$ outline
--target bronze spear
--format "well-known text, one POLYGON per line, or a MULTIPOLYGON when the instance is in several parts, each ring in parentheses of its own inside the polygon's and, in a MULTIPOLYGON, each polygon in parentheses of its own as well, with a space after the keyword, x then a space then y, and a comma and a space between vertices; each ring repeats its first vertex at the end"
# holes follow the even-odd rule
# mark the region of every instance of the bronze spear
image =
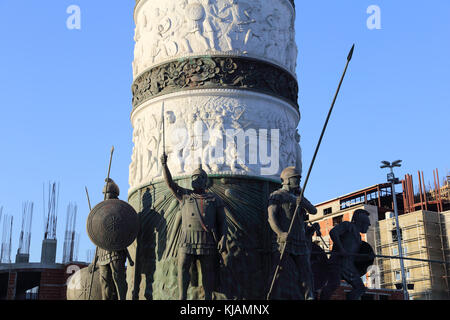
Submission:
MULTIPOLYGON (((298 203, 300 203, 303 198, 304 192, 312 169, 319 149, 326 129, 333 109, 338 95, 346 73, 349 64, 352 58, 355 46, 354 43, 348 55, 346 65, 342 75, 330 109, 328 114, 320 137, 317 145, 315 151, 312 161, 309 168, 305 182, 300 194, 298 203)), ((276 268, 267 297, 267 300, 270 300, 270 298, 276 279, 278 273, 283 259, 286 247, 286 241, 283 246, 281 251, 280 260, 276 268)), ((289 227, 287 240, 288 238, 293 226, 293 223, 296 218, 299 209, 299 205, 297 205, 289 227)))
MULTIPOLYGON (((89 289, 88 300, 90 300, 92 287, 93 283, 94 274, 95 268, 98 258, 98 248, 96 245, 95 258, 94 256, 93 268, 90 285, 89 289)), ((110 157, 108 170, 105 189, 104 201, 106 200, 106 196, 109 182, 110 172, 113 154, 114 150, 114 146, 112 146, 110 157)), ((91 207, 89 197, 87 190, 87 186, 86 188, 86 192, 88 200, 88 202, 90 210, 91 212, 91 207)))
POLYGON ((90 200, 88 190, 86 185, 85 188, 88 204, 90 212, 92 210, 90 200))
POLYGON ((163 153, 165 156, 165 114, 164 101, 162 104, 162 118, 163 134, 163 153))

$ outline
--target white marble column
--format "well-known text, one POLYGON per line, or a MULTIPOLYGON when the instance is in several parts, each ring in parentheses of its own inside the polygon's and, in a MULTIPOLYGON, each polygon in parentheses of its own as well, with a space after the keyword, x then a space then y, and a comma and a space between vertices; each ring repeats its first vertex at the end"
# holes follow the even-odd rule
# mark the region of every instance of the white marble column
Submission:
POLYGON ((297 87, 295 72, 297 53, 294 29, 295 11, 291 0, 138 0, 133 17, 136 23, 135 40, 135 58, 133 64, 133 110, 131 114, 134 146, 129 178, 130 193, 161 178, 159 159, 162 153, 162 118, 165 118, 165 146, 169 159, 168 165, 174 177, 188 175, 202 162, 203 168, 208 174, 225 175, 242 175, 278 179, 283 168, 293 165, 301 168, 301 150, 298 142, 299 136, 296 130, 300 117, 296 99, 297 87))

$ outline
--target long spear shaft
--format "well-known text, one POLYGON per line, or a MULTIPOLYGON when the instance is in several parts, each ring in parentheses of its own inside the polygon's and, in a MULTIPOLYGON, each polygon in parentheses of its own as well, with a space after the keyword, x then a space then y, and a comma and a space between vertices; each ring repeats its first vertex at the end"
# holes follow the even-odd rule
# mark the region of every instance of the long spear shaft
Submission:
MULTIPOLYGON (((351 49, 347 58, 347 62, 334 97, 331 107, 329 111, 320 137, 311 163, 302 189, 300 194, 298 203, 300 204, 304 194, 306 186, 308 182, 309 178, 311 172, 319 149, 326 129, 333 109, 338 95, 346 73, 349 64, 352 58, 355 46, 354 43, 351 49)), ((277 275, 280 269, 281 263, 284 257, 286 246, 286 241, 283 245, 280 257, 280 260, 276 268, 269 291, 267 295, 267 300, 269 300, 277 277, 277 275)), ((300 206, 297 205, 292 219, 290 225, 288 232, 288 239, 298 212, 300 206)))
MULTIPOLYGON (((95 268, 98 258, 98 248, 96 245, 95 258, 94 256, 93 268, 90 285, 89 288, 88 300, 90 300, 93 281, 95 268)), ((114 146, 112 146, 109 163, 107 176, 105 190, 104 200, 106 200, 106 196, 109 182, 110 172, 114 150, 114 146)), ((86 186, 86 191, 89 207, 91 212, 91 206, 88 192, 86 186)))
POLYGON ((88 204, 90 212, 92 210, 91 206, 90 199, 87 187, 86 185, 85 188, 88 204))
POLYGON ((106 184, 105 189, 104 200, 106 200, 107 191, 110 177, 110 174, 112 159, 114 151, 114 146, 112 146, 110 157, 110 159, 108 169, 106 184))
MULTIPOLYGON (((96 262, 97 264, 98 254, 98 247, 96 246, 95 256, 94 257, 92 273, 91 278, 90 285, 89 289, 88 300, 90 300, 91 294, 91 289, 92 287, 95 270, 96 262)), ((85 189, 88 202, 89 208, 90 213, 92 210, 91 206, 90 199, 87 187, 85 185, 85 189)))
POLYGON ((165 114, 164 101, 162 104, 162 118, 163 134, 163 154, 165 154, 165 114))

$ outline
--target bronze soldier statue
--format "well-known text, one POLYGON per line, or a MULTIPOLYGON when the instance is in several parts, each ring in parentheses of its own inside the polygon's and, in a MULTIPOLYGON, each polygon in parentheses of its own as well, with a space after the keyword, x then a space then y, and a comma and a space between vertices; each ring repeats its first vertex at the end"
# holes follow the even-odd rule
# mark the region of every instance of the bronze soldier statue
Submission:
POLYGON ((340 285, 341 278, 349 283, 354 288, 347 296, 347 300, 360 300, 366 289, 361 278, 361 273, 355 264, 359 260, 355 255, 359 253, 362 244, 361 233, 367 233, 370 223, 369 214, 366 210, 358 209, 353 214, 351 222, 345 221, 335 226, 330 232, 330 236, 333 242, 333 247, 329 263, 328 283, 323 289, 320 296, 320 300, 329 300, 334 292, 340 285))
POLYGON ((314 299, 313 279, 310 261, 310 255, 308 242, 305 232, 305 223, 306 211, 310 214, 316 214, 317 210, 305 197, 299 202, 301 175, 295 167, 287 167, 281 172, 282 187, 270 195, 268 206, 268 220, 271 227, 277 236, 276 242, 273 243, 273 252, 281 251, 284 244, 286 245, 285 251, 293 260, 300 275, 300 284, 305 301, 314 299), (291 231, 288 237, 288 232, 297 204, 300 210, 296 217, 291 231))
MULTIPOLYGON (((127 291, 126 272, 125 264, 128 257, 131 266, 133 262, 126 248, 118 251, 110 251, 97 247, 97 264, 99 268, 99 273, 102 296, 102 300, 125 300, 127 291)), ((119 188, 115 182, 111 179, 109 180, 103 189, 103 194, 105 194, 105 200, 117 199, 120 193, 119 188)), ((89 267, 91 272, 93 272, 94 265, 92 263, 89 267)))
POLYGON ((205 300, 211 300, 215 282, 217 254, 226 251, 227 228, 223 202, 219 197, 212 193, 206 191, 207 179, 207 173, 200 167, 193 172, 191 176, 191 183, 193 190, 183 188, 177 185, 173 180, 167 164, 167 155, 164 153, 161 158, 164 178, 168 187, 179 202, 181 214, 181 242, 178 252, 178 276, 179 300, 187 300, 187 292, 190 280, 190 275, 189 271, 191 266, 197 259, 200 261, 205 300))

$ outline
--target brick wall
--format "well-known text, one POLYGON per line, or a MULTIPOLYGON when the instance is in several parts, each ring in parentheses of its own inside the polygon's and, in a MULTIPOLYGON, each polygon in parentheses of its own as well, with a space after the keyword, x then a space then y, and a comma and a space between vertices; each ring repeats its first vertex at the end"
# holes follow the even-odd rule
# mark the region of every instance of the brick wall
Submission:
POLYGON ((67 281, 75 272, 87 266, 87 263, 76 263, 65 265, 60 264, 48 266, 40 264, 23 264, 15 266, 14 264, 10 270, 2 270, 2 275, 4 275, 4 283, 7 287, 5 292, 7 300, 24 299, 25 297, 23 290, 32 289, 27 287, 33 283, 34 280, 35 286, 39 286, 38 299, 41 300, 66 300, 67 281), (30 273, 34 274, 33 279, 30 284, 30 273), (20 287, 21 292, 17 292, 18 286, 20 287))
POLYGON ((17 273, 15 272, 10 272, 9 275, 8 285, 7 296, 7 300, 14 300, 15 297, 16 287, 17 273))
POLYGON ((45 269, 41 274, 41 281, 39 293, 39 300, 66 300, 67 282, 70 276, 78 270, 82 268, 86 267, 87 264, 69 264, 60 269, 45 269))
POLYGON ((65 299, 66 284, 65 281, 66 277, 65 276, 65 269, 46 269, 42 271, 39 292, 39 300, 61 300, 65 299))

